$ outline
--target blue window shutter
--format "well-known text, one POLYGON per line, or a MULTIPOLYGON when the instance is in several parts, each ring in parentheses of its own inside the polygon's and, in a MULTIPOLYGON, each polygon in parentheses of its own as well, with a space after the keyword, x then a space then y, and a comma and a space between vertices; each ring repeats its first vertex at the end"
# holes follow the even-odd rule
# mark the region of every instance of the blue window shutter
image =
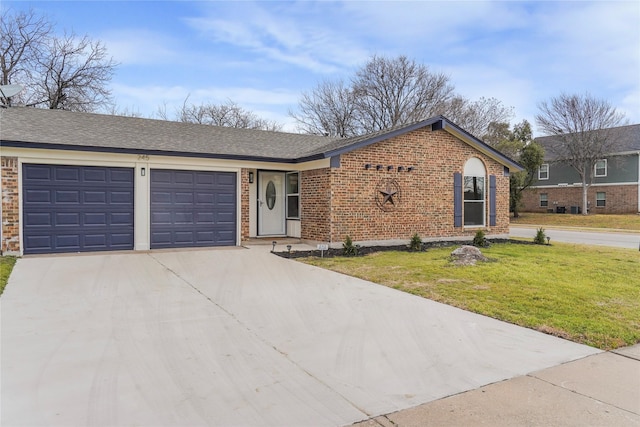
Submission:
POLYGON ((490 226, 496 226, 496 175, 490 175, 489 180, 489 196, 490 212, 489 214, 490 226))
POLYGON ((462 173, 454 173, 454 227, 462 227, 462 173))

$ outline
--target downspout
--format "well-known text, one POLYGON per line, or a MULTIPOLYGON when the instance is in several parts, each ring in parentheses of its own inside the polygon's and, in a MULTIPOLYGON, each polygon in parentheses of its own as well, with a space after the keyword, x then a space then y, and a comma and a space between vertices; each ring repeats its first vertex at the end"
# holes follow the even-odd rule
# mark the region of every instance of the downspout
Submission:
POLYGON ((640 214, 640 151, 636 154, 638 154, 638 214, 640 214))

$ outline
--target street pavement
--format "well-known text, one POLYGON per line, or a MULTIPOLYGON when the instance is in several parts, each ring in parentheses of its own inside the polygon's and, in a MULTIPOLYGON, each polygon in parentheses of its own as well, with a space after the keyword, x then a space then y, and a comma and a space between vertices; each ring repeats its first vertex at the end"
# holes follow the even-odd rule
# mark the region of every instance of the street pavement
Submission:
POLYGON ((528 226, 519 225, 510 227, 510 237, 527 238, 533 239, 536 233, 536 229, 540 227, 544 228, 546 235, 551 238, 551 243, 559 242, 605 246, 635 249, 640 250, 640 233, 627 232, 623 231, 614 231, 606 230, 596 231, 592 229, 576 229, 555 227, 539 226, 532 225, 528 226))

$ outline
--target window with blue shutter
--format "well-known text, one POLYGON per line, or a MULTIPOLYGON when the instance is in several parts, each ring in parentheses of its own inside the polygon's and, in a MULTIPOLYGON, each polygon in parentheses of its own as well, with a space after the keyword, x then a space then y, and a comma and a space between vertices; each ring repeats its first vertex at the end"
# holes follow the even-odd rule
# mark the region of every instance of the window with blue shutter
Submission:
POLYGON ((489 199, 490 209, 489 218, 490 226, 496 226, 497 221, 496 220, 496 178, 493 174, 489 176, 490 186, 489 199))
POLYGON ((463 217, 462 212, 462 173, 454 173, 454 227, 462 227, 462 221, 463 217))

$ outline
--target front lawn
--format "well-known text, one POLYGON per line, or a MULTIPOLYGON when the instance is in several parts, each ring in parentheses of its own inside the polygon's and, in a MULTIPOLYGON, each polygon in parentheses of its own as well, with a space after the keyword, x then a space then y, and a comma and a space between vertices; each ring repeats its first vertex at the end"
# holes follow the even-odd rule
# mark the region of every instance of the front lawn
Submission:
POLYGON ((510 221, 512 225, 530 225, 553 226, 562 226, 592 228, 602 228, 619 229, 635 231, 640 231, 640 215, 634 214, 621 215, 607 214, 591 214, 587 215, 565 214, 557 214, 522 212, 518 218, 511 217, 510 221))
POLYGON ((16 261, 15 257, 4 256, 0 256, 0 295, 2 294, 8 281, 11 272, 16 261))
POLYGON ((606 350, 640 343, 640 256, 638 251, 567 244, 531 245, 505 243, 495 245, 481 251, 492 260, 475 266, 459 267, 450 264, 449 259, 452 248, 436 248, 417 253, 389 251, 359 257, 305 258, 304 262, 358 277, 424 297, 519 325, 606 350))

